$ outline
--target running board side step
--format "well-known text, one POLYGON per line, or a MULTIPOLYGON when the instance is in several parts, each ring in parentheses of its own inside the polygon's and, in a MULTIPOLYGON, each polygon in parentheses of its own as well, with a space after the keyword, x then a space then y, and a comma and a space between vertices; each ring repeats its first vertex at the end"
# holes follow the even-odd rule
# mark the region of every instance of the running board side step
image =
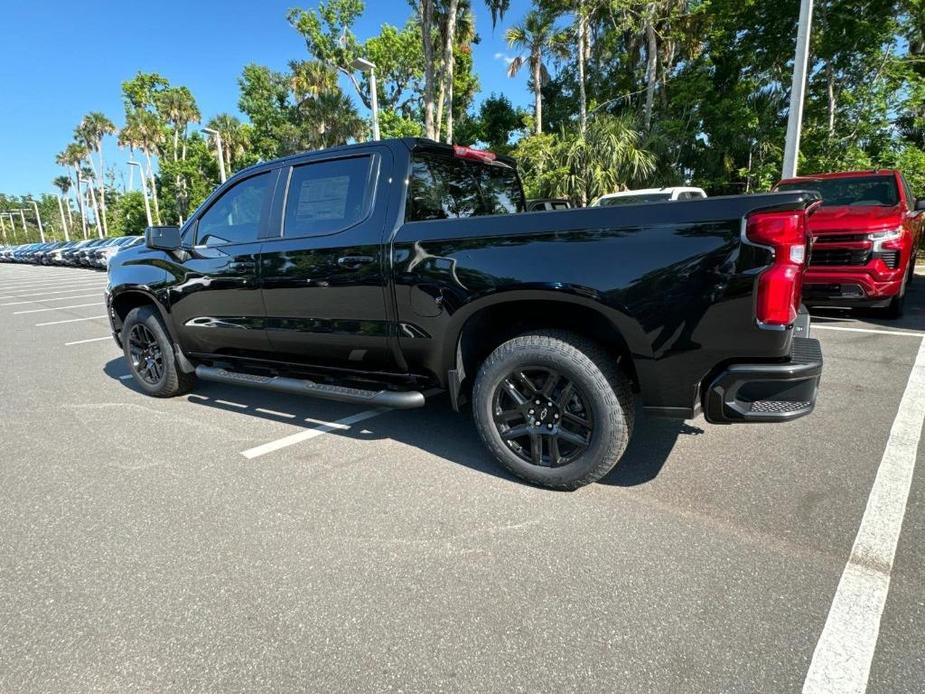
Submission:
POLYGON ((204 380, 228 384, 251 386, 289 394, 311 396, 331 400, 399 409, 408 409, 422 407, 425 403, 425 395, 418 391, 409 391, 369 390, 317 383, 312 381, 278 376, 262 376, 229 371, 225 369, 200 365, 195 368, 196 376, 204 380))

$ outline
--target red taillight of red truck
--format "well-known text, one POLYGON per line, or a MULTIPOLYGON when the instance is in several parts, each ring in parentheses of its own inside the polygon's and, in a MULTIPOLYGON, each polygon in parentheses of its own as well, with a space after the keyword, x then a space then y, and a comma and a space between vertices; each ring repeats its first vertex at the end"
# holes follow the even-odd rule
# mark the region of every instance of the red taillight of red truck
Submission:
POLYGON ((769 248, 774 255, 772 264, 760 274, 757 280, 756 299, 756 318, 760 326, 783 327, 792 324, 796 319, 801 300, 802 281, 806 262, 808 242, 805 211, 787 211, 783 212, 761 212, 750 215, 746 222, 746 238, 753 244, 769 248))

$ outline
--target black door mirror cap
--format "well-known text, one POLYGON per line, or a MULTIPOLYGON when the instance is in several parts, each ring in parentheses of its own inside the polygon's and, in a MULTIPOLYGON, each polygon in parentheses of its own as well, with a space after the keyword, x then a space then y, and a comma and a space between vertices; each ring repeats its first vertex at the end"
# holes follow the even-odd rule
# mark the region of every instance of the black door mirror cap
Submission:
POLYGON ((147 248, 168 251, 178 250, 181 245, 180 229, 176 226, 152 226, 145 229, 145 244, 147 248))

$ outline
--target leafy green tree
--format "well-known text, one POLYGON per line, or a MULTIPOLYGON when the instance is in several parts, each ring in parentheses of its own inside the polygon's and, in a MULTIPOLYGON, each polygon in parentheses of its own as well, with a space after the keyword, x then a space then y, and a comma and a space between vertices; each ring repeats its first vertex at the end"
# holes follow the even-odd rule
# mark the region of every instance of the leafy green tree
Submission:
POLYGON ((273 71, 264 66, 250 64, 245 67, 239 80, 240 96, 238 103, 239 109, 249 117, 253 130, 251 140, 252 153, 259 159, 269 159, 281 155, 286 149, 283 142, 289 119, 291 79, 284 73, 273 71))
POLYGON ((117 235, 139 235, 143 233, 147 225, 147 218, 143 195, 141 191, 130 191, 119 196, 115 210, 113 227, 117 230, 117 235))
POLYGON ((464 120, 460 124, 458 141, 464 144, 482 143, 493 151, 503 154, 509 154, 513 147, 511 140, 513 135, 524 128, 526 112, 513 106, 507 97, 493 93, 480 104, 477 114, 464 120))
POLYGON ((250 147, 251 127, 243 123, 236 117, 227 113, 221 113, 209 120, 206 127, 216 130, 220 134, 224 159, 229 172, 234 172, 252 163, 248 158, 248 151, 250 147))
POLYGON ((357 95, 365 105, 369 106, 368 96, 363 91, 352 66, 355 59, 360 56, 359 44, 352 30, 353 24, 363 14, 365 7, 363 0, 322 0, 316 9, 291 9, 287 16, 289 22, 304 38, 308 52, 318 60, 348 77, 355 88, 357 95))

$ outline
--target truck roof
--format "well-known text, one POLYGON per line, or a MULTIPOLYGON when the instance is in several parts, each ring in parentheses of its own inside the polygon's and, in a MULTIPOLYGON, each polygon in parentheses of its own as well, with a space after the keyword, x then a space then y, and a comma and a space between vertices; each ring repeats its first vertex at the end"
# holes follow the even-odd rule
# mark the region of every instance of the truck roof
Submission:
MULTIPOLYGON (((433 150, 443 150, 452 155, 456 146, 421 137, 404 137, 402 138, 388 138, 376 141, 372 140, 316 150, 305 150, 270 160, 263 161, 245 168, 235 173, 236 177, 240 175, 272 164, 283 163, 302 159, 309 155, 317 155, 321 153, 348 153, 355 150, 363 150, 374 144, 399 144, 411 150, 423 147, 433 150)), ((512 167, 516 166, 516 161, 508 156, 492 153, 495 161, 500 162, 512 167)), ((488 151, 466 147, 465 149, 480 152, 488 151)))

